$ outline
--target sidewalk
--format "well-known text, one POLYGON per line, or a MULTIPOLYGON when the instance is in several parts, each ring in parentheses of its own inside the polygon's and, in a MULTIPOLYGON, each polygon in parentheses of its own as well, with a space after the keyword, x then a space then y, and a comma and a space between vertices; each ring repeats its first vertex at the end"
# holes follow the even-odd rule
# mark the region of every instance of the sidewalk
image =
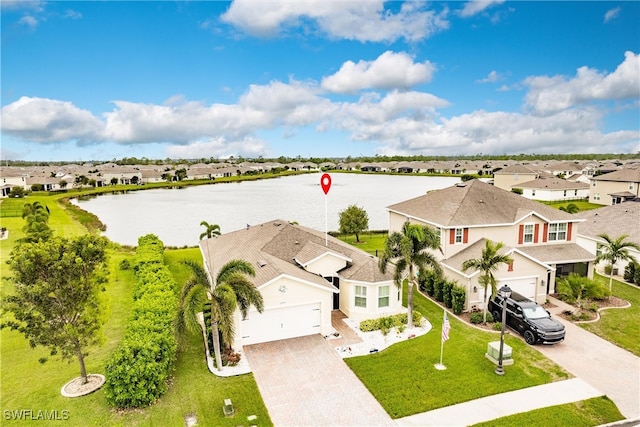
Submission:
POLYGON ((435 410, 406 417, 395 420, 397 426, 466 426, 536 409, 588 399, 604 395, 603 394, 579 378, 571 379, 518 390, 486 397, 459 404, 441 408, 435 410))

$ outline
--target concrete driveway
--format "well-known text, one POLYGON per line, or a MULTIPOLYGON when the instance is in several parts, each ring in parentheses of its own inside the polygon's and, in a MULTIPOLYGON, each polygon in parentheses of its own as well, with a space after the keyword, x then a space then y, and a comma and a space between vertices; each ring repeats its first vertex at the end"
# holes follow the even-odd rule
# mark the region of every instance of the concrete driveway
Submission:
POLYGON ((640 358, 629 352, 587 331, 576 325, 561 318, 558 314, 562 309, 562 303, 558 302, 558 308, 550 310, 553 315, 566 326, 566 337, 564 343, 548 346, 537 344, 536 348, 547 357, 593 387, 605 394, 614 402, 625 417, 631 419, 640 419, 640 358))
POLYGON ((347 366, 332 347, 319 334, 304 337, 245 346, 244 351, 272 421, 277 426, 326 426, 330 425, 351 426, 390 426, 395 424, 377 401, 347 366))

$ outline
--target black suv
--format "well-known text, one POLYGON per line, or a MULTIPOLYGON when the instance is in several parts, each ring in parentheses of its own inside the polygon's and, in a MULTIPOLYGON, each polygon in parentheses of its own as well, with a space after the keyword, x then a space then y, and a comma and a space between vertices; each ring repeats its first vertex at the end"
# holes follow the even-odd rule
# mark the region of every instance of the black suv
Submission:
MULTIPOLYGON (((517 293, 513 292, 507 300, 506 323, 507 325, 522 335, 527 343, 531 345, 536 343, 551 344, 563 341, 565 337, 565 328, 563 324, 551 317, 550 313, 537 303, 517 293)), ((489 310, 494 318, 494 321, 499 322, 502 318, 502 305, 503 299, 500 295, 496 295, 493 299, 489 301, 489 310)))

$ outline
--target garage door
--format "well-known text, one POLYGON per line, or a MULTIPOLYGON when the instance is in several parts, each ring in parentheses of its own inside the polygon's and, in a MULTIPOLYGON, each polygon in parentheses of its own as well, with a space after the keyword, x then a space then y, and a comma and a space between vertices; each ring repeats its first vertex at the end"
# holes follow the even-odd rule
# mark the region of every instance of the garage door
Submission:
POLYGON ((258 343, 298 337, 320 333, 321 317, 320 302, 309 304, 290 307, 266 309, 262 314, 252 311, 240 325, 243 345, 248 345, 258 343))
POLYGON ((529 278, 512 280, 499 281, 497 285, 498 290, 505 284, 509 286, 513 292, 515 292, 525 297, 535 301, 535 289, 536 277, 529 278))

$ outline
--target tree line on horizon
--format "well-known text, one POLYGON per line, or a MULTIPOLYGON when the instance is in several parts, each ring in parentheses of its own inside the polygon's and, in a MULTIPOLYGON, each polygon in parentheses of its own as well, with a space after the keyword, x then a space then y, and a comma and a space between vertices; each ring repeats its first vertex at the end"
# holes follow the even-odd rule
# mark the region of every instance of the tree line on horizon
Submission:
POLYGON ((584 161, 627 160, 640 159, 640 151, 636 153, 560 154, 505 154, 499 155, 483 154, 452 156, 430 156, 424 155, 404 156, 400 155, 388 156, 377 155, 373 156, 319 157, 297 157, 280 156, 276 158, 266 158, 262 156, 255 158, 236 157, 232 156, 227 159, 220 159, 216 157, 192 159, 173 159, 169 158, 161 159, 155 159, 131 157, 125 157, 121 159, 76 161, 50 161, 4 160, 5 166, 44 166, 91 163, 99 164, 111 162, 122 166, 133 165, 156 165, 209 163, 241 163, 247 161, 258 163, 275 162, 286 164, 296 162, 310 162, 318 164, 328 162, 365 162, 369 163, 413 161, 442 161, 465 160, 475 161, 494 160, 517 160, 523 162, 541 160, 584 161))

